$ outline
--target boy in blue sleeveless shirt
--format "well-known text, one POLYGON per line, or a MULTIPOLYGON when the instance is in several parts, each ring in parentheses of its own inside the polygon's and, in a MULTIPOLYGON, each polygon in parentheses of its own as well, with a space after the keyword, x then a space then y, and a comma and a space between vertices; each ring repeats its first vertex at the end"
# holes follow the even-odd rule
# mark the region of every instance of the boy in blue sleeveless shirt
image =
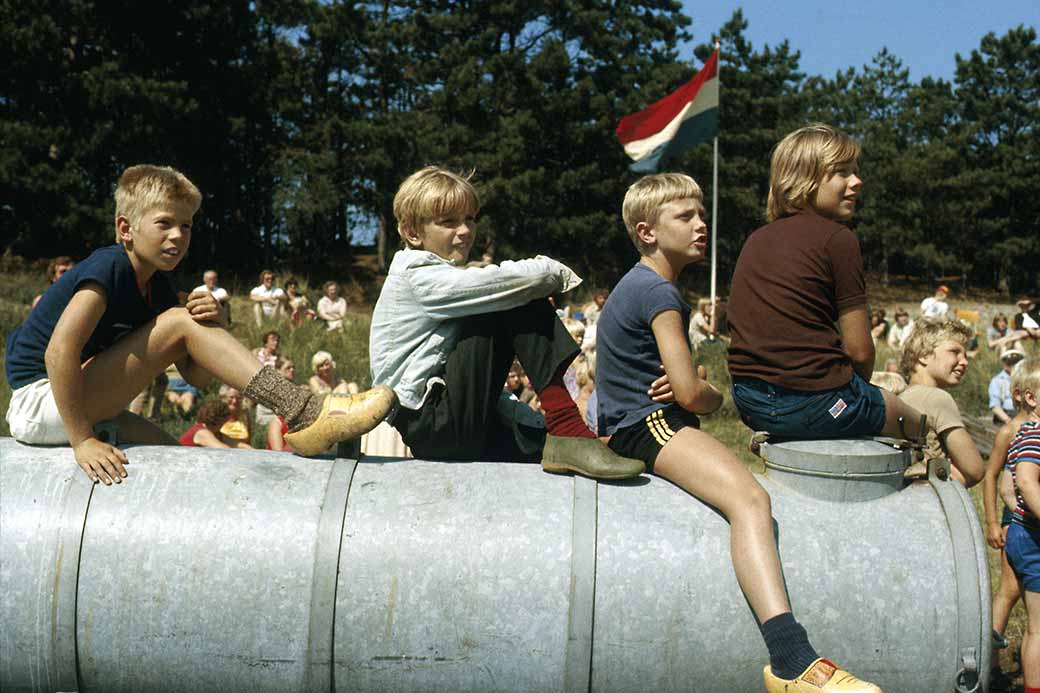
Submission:
POLYGON ((641 258, 612 291, 600 315, 597 328, 599 420, 600 435, 611 436, 609 446, 619 455, 643 459, 647 470, 669 480, 723 513, 731 525, 731 555, 737 579, 759 623, 771 658, 763 673, 767 692, 813 692, 880 693, 878 686, 859 680, 816 654, 804 629, 791 614, 773 534, 770 497, 754 477, 724 445, 699 429, 698 414, 709 414, 722 406, 722 394, 706 380, 703 367, 694 370, 688 338, 689 309, 674 284, 684 267, 703 261, 708 237, 700 187, 685 174, 667 173, 644 177, 628 188, 623 207, 624 222, 641 258))

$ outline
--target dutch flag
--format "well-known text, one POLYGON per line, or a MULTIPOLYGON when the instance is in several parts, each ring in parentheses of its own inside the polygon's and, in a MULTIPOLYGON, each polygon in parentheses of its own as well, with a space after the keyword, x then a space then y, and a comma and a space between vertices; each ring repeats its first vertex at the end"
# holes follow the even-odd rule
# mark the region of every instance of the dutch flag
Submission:
POLYGON ((719 111, 718 50, 716 50, 704 66, 691 80, 674 92, 639 112, 623 117, 616 130, 616 134, 627 155, 635 161, 629 169, 639 172, 656 172, 660 165, 683 150, 713 138, 718 134, 719 111))

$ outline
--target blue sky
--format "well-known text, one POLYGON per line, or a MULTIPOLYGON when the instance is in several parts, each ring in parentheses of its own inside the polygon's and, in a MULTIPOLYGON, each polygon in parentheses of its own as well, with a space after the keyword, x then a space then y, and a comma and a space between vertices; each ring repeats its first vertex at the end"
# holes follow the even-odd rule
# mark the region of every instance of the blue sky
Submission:
POLYGON ((837 70, 865 65, 884 47, 901 59, 910 72, 910 79, 915 82, 928 75, 952 81, 955 69, 955 52, 965 56, 978 47, 982 36, 991 31, 999 35, 1020 24, 1037 28, 1040 24, 1040 0, 996 0, 969 2, 965 0, 826 0, 683 0, 684 13, 692 18, 693 44, 705 42, 729 19, 735 9, 742 8, 748 25, 745 35, 756 49, 766 44, 777 45, 787 37, 793 49, 801 51, 802 72, 832 77, 837 70))

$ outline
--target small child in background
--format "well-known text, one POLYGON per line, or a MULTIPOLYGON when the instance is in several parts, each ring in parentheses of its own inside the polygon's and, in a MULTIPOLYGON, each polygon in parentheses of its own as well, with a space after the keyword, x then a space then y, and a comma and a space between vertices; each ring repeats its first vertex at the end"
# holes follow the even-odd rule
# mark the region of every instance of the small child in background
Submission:
POLYGON ((1006 539, 1006 549, 1009 562, 1023 590, 1028 622, 1021 649, 1021 657, 1026 693, 1040 693, 1040 518, 1037 514, 1040 510, 1040 358, 1022 362, 1021 396, 1026 420, 1019 428, 1008 449, 1007 465, 1011 472, 1017 503, 1006 539))
POLYGON ((1021 424, 1029 419, 1024 409, 1021 396, 1025 372, 1020 361, 1012 371, 1011 388, 1018 413, 997 431, 983 477, 983 502, 986 540, 992 548, 1001 551, 1001 567, 1000 584, 992 599, 992 624, 995 644, 999 647, 1008 647, 1004 634, 1011 610, 1021 597, 1021 589, 1007 558, 1005 547, 1007 532, 1012 520, 1012 514, 1016 506, 1015 494, 1009 473, 1005 473, 1008 449, 1021 424), (998 521, 996 511, 998 493, 1005 506, 998 521))
POLYGON ((952 463, 951 476, 969 488, 982 479, 984 465, 978 450, 965 427, 956 402, 947 390, 959 384, 968 366, 966 347, 972 336, 972 330, 958 321, 941 318, 923 318, 917 321, 914 331, 904 346, 901 361, 901 368, 908 376, 909 387, 898 396, 903 402, 926 415, 926 436, 924 454, 926 460, 945 458, 952 463))

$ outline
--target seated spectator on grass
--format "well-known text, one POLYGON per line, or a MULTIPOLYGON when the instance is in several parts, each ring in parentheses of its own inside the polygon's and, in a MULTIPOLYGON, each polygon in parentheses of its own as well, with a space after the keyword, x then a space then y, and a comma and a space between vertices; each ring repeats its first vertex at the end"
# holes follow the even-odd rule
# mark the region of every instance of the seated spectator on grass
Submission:
POLYGON ((299 292, 298 287, 298 283, 295 279, 291 278, 286 281, 285 290, 290 313, 290 326, 297 327, 306 322, 315 319, 317 316, 316 312, 310 308, 308 298, 299 292))
POLYGON ((604 288, 598 288, 593 295, 593 300, 583 306, 582 311, 586 326, 590 326, 595 325, 598 320, 599 315, 609 295, 609 290, 604 288))
POLYGON ((203 277, 203 284, 195 288, 193 291, 208 291, 218 303, 220 311, 219 323, 225 327, 229 327, 231 323, 230 308, 230 295, 228 291, 218 285, 218 273, 211 269, 204 272, 203 277))
POLYGON ((346 393, 355 394, 360 390, 355 382, 348 382, 339 377, 335 371, 336 365, 330 353, 326 351, 317 351, 312 358, 312 367, 315 374, 308 380, 308 385, 312 393, 316 394, 333 393, 346 393))
POLYGON ((699 298, 697 304, 697 309, 690 319, 689 333, 691 344, 695 349, 700 348, 702 344, 715 342, 718 338, 717 329, 711 300, 707 298, 699 298))
POLYGON ((944 284, 937 287, 934 295, 923 300, 920 306, 922 317, 942 317, 946 315, 949 309, 946 299, 949 293, 949 289, 944 284))
POLYGON ((871 384, 884 389, 895 395, 902 393, 907 387, 906 381, 899 371, 898 361, 895 359, 889 359, 886 363, 885 369, 881 371, 874 371, 871 378, 870 383, 871 384))
POLYGON ((202 391, 188 383, 177 370, 175 365, 171 364, 166 370, 166 375, 168 379, 165 394, 166 401, 175 407, 178 413, 185 417, 189 416, 196 403, 202 396, 202 391))
POLYGON ((1016 303, 1019 312, 1014 316, 1013 325, 1014 332, 1013 334, 1016 340, 1023 340, 1030 339, 1035 341, 1040 339, 1040 312, 1037 311, 1036 306, 1032 299, 1026 296, 1021 296, 1016 303))
POLYGON ((993 317, 991 326, 987 330, 987 344, 989 348, 1001 351, 1005 348, 1005 344, 1011 340, 1009 322, 1007 317, 1004 313, 999 313, 993 317))
POLYGON ((324 296, 318 301, 317 308, 318 317, 326 322, 327 331, 342 330, 345 317, 347 313, 347 303, 344 297, 339 296, 339 286, 337 282, 329 280, 323 286, 324 296))
POLYGON ((160 373, 150 384, 150 385, 135 397, 126 408, 130 412, 156 422, 160 416, 162 404, 165 398, 165 394, 169 379, 165 373, 160 373))
MULTIPOLYGON (((49 286, 55 283, 66 271, 74 266, 75 262, 68 256, 60 256, 51 260, 46 271, 49 286)), ((41 294, 34 297, 30 307, 34 308, 43 296, 41 294)))
MULTIPOLYGON (((295 365, 293 361, 287 358, 282 357, 278 357, 275 365, 276 371, 292 384, 295 380, 295 365)), ((255 409, 255 423, 259 426, 267 426, 272 419, 276 417, 276 413, 272 410, 258 402, 255 409)))
POLYGON ((274 286, 274 273, 269 270, 263 270, 260 275, 260 285, 252 289, 250 293, 250 299, 254 304, 254 316, 258 327, 262 326, 264 320, 273 320, 277 321, 286 316, 286 309, 285 304, 286 296, 283 290, 274 286))
POLYGON ((227 438, 220 431, 221 426, 228 419, 229 411, 227 404, 218 399, 211 399, 206 401, 200 406, 195 424, 186 431, 179 439, 179 443, 184 446, 192 446, 214 448, 249 447, 241 445, 236 441, 227 438))
POLYGON ((244 406, 242 393, 237 389, 227 385, 221 385, 219 392, 220 399, 228 406, 229 416, 219 429, 221 434, 227 438, 230 446, 242 448, 251 448, 252 435, 248 413, 244 406))
POLYGON ((909 337, 914 327, 914 321, 910 319, 908 312, 901 307, 896 309, 895 316, 895 323, 891 325, 888 331, 887 342, 889 347, 897 351, 901 350, 909 337))
POLYGON ((275 415, 267 423, 267 450, 292 452, 292 448, 286 443, 284 438, 290 429, 282 417, 275 415))
POLYGON ((876 347, 886 342, 890 328, 890 324, 885 318, 887 312, 883 309, 878 309, 871 312, 871 334, 876 347))
POLYGON ((1017 413, 1018 408, 1014 400, 1011 382, 1011 374, 1014 366, 1025 358, 1026 354, 1021 350, 1013 348, 1008 348, 1001 354, 1000 359, 1002 370, 991 379, 988 389, 989 406, 993 416, 993 423, 999 425, 1006 423, 1012 419, 1017 413))
POLYGON ((280 344, 280 334, 276 331, 272 330, 265 333, 262 338, 264 343, 255 353, 258 360, 263 365, 276 368, 280 344))

